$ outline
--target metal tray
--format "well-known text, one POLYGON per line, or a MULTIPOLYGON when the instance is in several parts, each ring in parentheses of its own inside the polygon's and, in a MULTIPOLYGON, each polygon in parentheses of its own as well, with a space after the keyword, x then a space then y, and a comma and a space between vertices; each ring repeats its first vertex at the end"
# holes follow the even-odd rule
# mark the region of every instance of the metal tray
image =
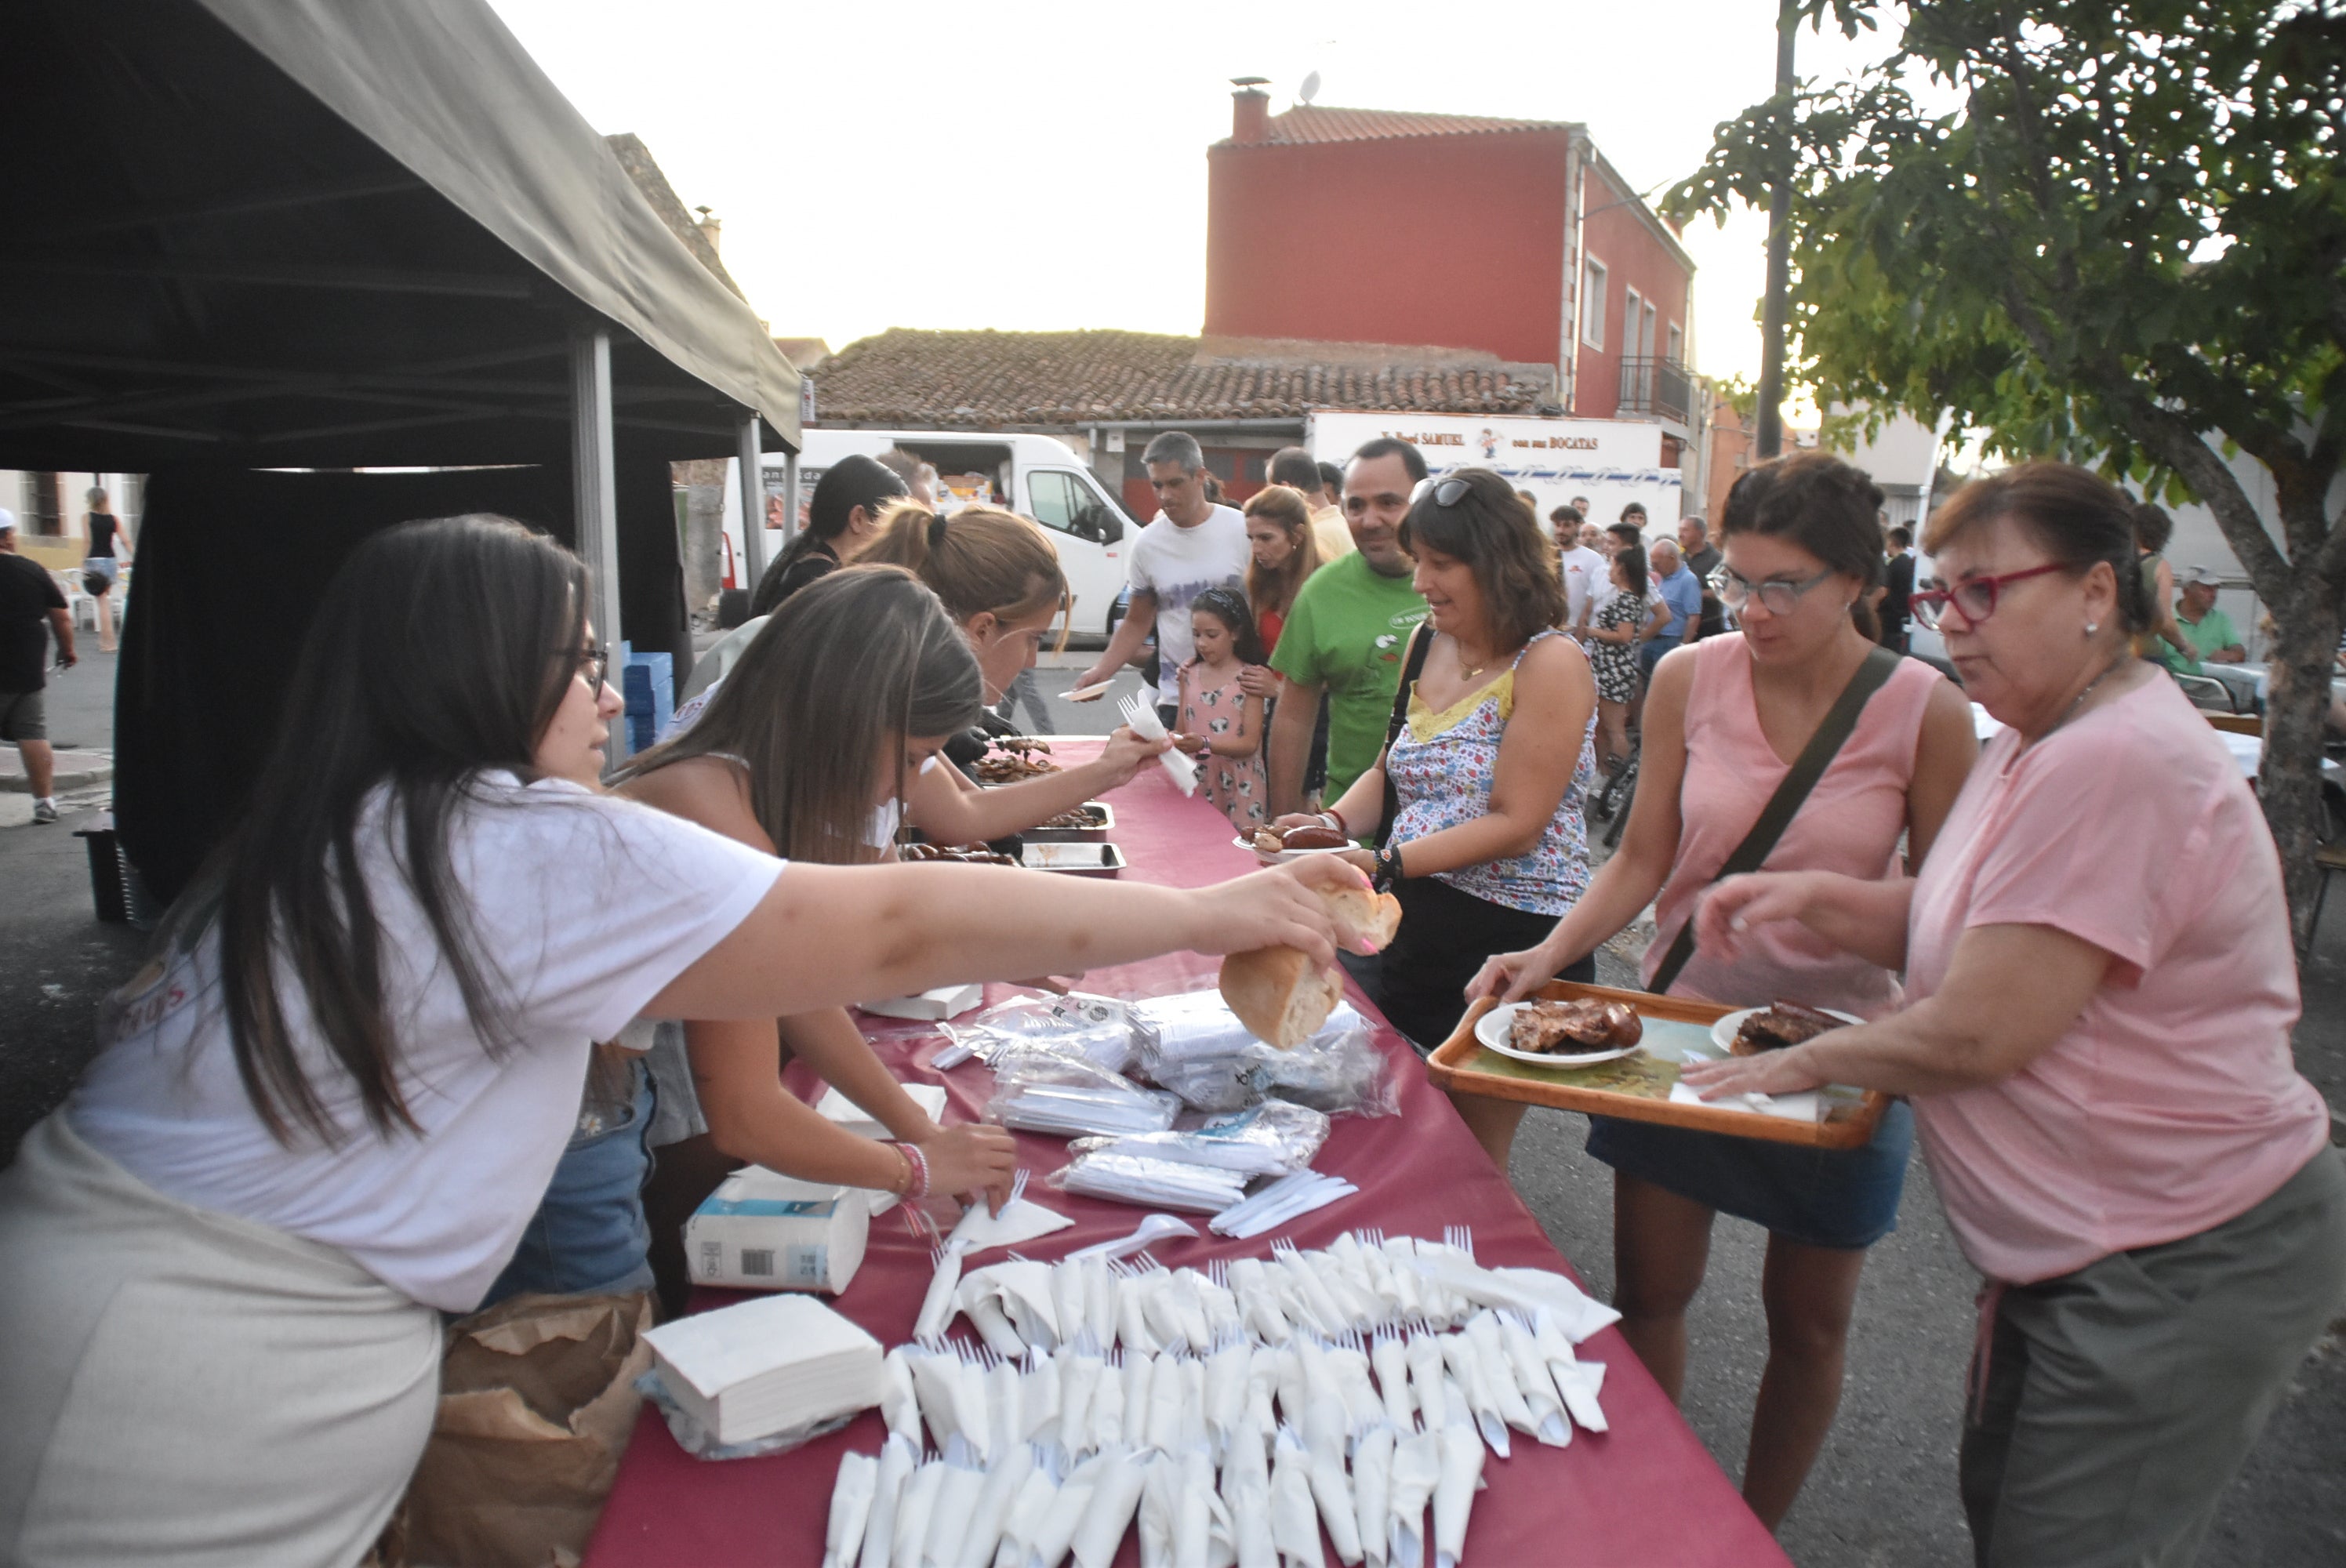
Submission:
POLYGON ((1063 842, 1105 842, 1116 821, 1113 806, 1102 801, 1086 801, 1077 809, 1092 819, 1088 825, 1077 827, 1028 828, 1019 835, 1025 841, 1035 843, 1063 842))
MULTIPOLYGON (((1716 1106, 1672 1103, 1667 1095, 1677 1076, 1677 1064, 1651 1052, 1579 1068, 1546 1068, 1518 1062, 1486 1050, 1474 1034, 1474 1024, 1494 1004, 1485 999, 1472 1004, 1454 1034, 1428 1058, 1428 1077, 1440 1088, 1489 1097, 1819 1148, 1851 1149, 1869 1143, 1890 1098, 1872 1090, 1851 1103, 1830 1105, 1823 1120, 1801 1122, 1716 1106)), ((1614 1000, 1630 1004, 1650 1026, 1656 1023, 1708 1026, 1737 1008, 1600 986, 1552 981, 1537 993, 1541 998, 1614 1000)))
POLYGON ((1063 874, 1113 878, 1117 877, 1127 863, 1118 845, 1107 842, 1026 843, 1022 850, 1021 861, 1025 868, 1063 874))

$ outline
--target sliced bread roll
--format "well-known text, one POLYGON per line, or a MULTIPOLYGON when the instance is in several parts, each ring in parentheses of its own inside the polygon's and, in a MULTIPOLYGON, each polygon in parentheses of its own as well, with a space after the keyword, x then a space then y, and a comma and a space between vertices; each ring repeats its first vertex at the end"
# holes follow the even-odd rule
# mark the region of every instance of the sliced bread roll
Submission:
MULTIPOLYGON (((1342 977, 1335 967, 1317 972, 1303 952, 1278 947, 1226 956, 1220 965, 1219 990, 1227 1004, 1250 1033, 1281 1050, 1291 1049, 1317 1033, 1342 996, 1342 977)), ((1321 891, 1341 942, 1367 943, 1380 951, 1395 934, 1401 917, 1401 906, 1392 895, 1350 888, 1321 891)))

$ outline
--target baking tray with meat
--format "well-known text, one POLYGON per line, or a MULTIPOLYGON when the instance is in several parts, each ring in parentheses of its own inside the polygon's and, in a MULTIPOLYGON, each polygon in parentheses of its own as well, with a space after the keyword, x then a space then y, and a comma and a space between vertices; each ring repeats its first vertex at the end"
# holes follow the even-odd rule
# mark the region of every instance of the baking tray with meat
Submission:
POLYGON ((1118 876, 1127 862, 1117 845, 1102 842, 1042 842, 1025 845, 1020 861, 1026 869, 1076 875, 1112 878, 1118 876))
POLYGON ((1028 842, 1105 842, 1117 823, 1114 809, 1108 803, 1095 800, 1086 802, 1025 830, 1020 836, 1028 842))

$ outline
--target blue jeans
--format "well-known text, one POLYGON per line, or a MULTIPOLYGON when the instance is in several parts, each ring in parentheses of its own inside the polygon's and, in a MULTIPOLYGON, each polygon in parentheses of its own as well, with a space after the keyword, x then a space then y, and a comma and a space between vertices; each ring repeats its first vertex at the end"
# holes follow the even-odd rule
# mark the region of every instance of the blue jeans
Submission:
POLYGON ((648 1257, 650 1236, 640 1196, 651 1165, 646 1140, 656 1101, 648 1075, 638 1062, 630 1064, 636 1091, 621 1119, 599 1118, 591 1128, 583 1125, 566 1149, 552 1180, 515 1254, 480 1305, 484 1308, 519 1293, 600 1294, 650 1289, 654 1281, 648 1257))

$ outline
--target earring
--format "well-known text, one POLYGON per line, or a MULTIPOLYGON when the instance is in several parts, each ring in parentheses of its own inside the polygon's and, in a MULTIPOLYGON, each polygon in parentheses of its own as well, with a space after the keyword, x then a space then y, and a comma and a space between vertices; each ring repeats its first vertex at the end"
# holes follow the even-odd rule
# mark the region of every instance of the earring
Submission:
POLYGON ((2085 634, 2089 636, 2095 635, 2098 629, 2097 622, 2087 621, 2085 625, 2085 634))

